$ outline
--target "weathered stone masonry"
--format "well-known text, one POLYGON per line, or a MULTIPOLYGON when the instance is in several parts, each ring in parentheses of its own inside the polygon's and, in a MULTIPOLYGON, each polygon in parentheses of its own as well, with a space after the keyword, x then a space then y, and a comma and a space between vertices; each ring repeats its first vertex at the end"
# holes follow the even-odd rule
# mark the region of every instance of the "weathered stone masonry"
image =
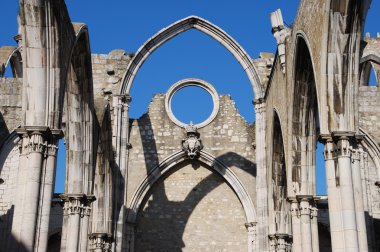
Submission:
MULTIPOLYGON (((123 50, 114 50, 107 54, 91 54, 88 30, 85 24, 71 22, 64 0, 21 0, 18 19, 20 34, 15 36, 18 46, 1 46, 0 52, 0 251, 240 251, 312 252, 327 251, 380 251, 380 94, 379 90, 380 50, 380 37, 362 36, 363 26, 371 1, 322 0, 301 0, 292 28, 285 26, 280 9, 270 14, 272 33, 277 44, 272 53, 263 53, 255 60, 225 31, 203 18, 190 16, 173 23, 148 39, 135 54, 129 54, 123 50), (204 125, 187 125, 176 122, 164 104, 168 94, 155 94, 144 116, 137 119, 129 117, 130 91, 135 77, 143 63, 156 49, 175 36, 191 29, 196 29, 218 41, 233 54, 245 71, 255 95, 252 108, 256 121, 250 126, 239 113, 231 97, 214 93, 213 102, 219 101, 218 110, 204 125), (59 196, 53 194, 58 140, 63 138, 66 145, 66 171, 65 192, 59 196), (323 143, 328 195, 316 195, 316 141, 323 143), (370 70, 375 69, 376 83, 369 82, 370 70), (7 66, 14 78, 3 78, 7 66)), ((206 81, 186 78, 178 83, 202 86, 206 81)), ((212 84, 204 84, 206 90, 212 84)))

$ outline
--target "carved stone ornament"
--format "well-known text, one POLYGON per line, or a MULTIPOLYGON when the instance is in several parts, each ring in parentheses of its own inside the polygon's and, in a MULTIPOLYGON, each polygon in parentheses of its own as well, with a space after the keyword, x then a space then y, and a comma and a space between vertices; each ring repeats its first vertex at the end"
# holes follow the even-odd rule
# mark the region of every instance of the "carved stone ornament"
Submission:
POLYGON ((185 127, 187 137, 185 138, 187 139, 182 140, 182 147, 183 149, 187 154, 190 159, 193 159, 199 156, 200 151, 203 149, 203 145, 201 140, 199 136, 201 135, 197 132, 197 127, 192 124, 192 122, 191 121, 189 125, 185 127))

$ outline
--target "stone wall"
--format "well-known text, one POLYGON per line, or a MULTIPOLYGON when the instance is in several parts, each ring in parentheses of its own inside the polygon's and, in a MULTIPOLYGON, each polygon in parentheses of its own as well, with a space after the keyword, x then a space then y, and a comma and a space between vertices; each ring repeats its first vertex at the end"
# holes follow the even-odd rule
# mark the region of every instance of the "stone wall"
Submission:
POLYGON ((136 228, 135 251, 205 251, 247 251, 247 232, 245 226, 245 216, 239 200, 231 189, 224 181, 222 177, 212 172, 203 165, 193 167, 189 162, 180 166, 166 178, 156 184, 140 215, 136 228))
MULTIPOLYGON (((141 216, 146 216, 139 220, 138 230, 150 230, 156 234, 148 233, 143 237, 138 236, 138 240, 148 244, 161 244, 152 237, 169 237, 159 226, 150 222, 150 218, 159 217, 157 222, 165 220, 172 221, 168 224, 177 229, 165 232, 177 233, 178 241, 175 249, 166 251, 180 251, 181 246, 188 251, 242 251, 246 250, 247 233, 244 226, 246 221, 238 198, 225 182, 221 176, 208 170, 205 166, 197 163, 193 167, 189 164, 179 164, 173 168, 174 172, 162 181, 157 183, 150 193, 150 199, 145 203, 145 207, 141 216), (224 236, 224 231, 231 237, 224 236), (221 244, 223 238, 225 243, 221 244)), ((129 153, 127 200, 129 205, 134 193, 147 174, 165 158, 174 153, 181 150, 181 143, 185 136, 184 130, 172 122, 166 113, 164 105, 165 95, 157 94, 153 99, 146 114, 136 120, 131 120, 130 141, 132 148, 129 153)), ((231 169, 241 181, 254 203, 255 201, 255 182, 256 170, 254 150, 254 127, 247 124, 238 112, 229 95, 220 95, 220 109, 216 118, 208 125, 198 130, 206 152, 211 154, 231 169)), ((148 251, 149 247, 145 247, 141 250, 137 249, 135 251, 148 251)))
POLYGON ((0 172, 0 177, 4 180, 3 184, 0 184, 0 245, 1 243, 0 250, 5 252, 6 246, 8 242, 11 238, 10 234, 12 226, 12 222, 14 209, 14 200, 16 196, 16 188, 18 171, 19 157, 19 149, 17 145, 16 145, 9 154, 0 172))
POLYGON ((0 147, 5 140, 9 133, 13 131, 17 127, 21 124, 22 120, 21 105, 21 95, 22 79, 4 78, 0 78, 0 147))
POLYGON ((94 100, 96 113, 100 121, 105 106, 108 102, 112 103, 112 96, 119 93, 120 86, 126 70, 128 64, 131 58, 124 50, 114 50, 107 54, 92 54, 92 62, 93 84, 94 100))
POLYGON ((359 105, 359 126, 367 132, 373 137, 374 137, 376 142, 380 145, 380 87, 372 86, 361 86, 359 89, 358 103, 359 105))

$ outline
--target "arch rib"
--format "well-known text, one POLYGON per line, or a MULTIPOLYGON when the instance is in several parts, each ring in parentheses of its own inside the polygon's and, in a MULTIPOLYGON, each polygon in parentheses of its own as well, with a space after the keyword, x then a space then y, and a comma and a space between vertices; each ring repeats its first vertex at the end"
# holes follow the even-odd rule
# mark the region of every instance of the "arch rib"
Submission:
MULTIPOLYGON (((143 180, 133 195, 130 203, 128 207, 127 220, 128 223, 135 223, 139 210, 144 199, 152 186, 163 176, 168 172, 177 164, 187 160, 187 154, 183 151, 178 151, 164 160, 149 173, 143 180)), ((224 178, 231 187, 239 199, 243 207, 246 217, 247 223, 256 223, 256 214, 254 205, 252 200, 242 183, 230 168, 205 151, 201 151, 200 154, 199 160, 207 165, 224 178)))
POLYGON ((235 40, 219 27, 213 24, 208 21, 196 16, 190 16, 186 18, 176 22, 169 26, 161 30, 156 34, 145 42, 138 50, 128 66, 120 90, 120 94, 129 94, 135 77, 138 71, 147 58, 159 47, 166 42, 176 36, 191 29, 195 29, 208 35, 222 44, 227 50, 231 52, 241 65, 249 78, 256 99, 263 98, 263 92, 261 82, 259 76, 251 58, 247 53, 235 40))

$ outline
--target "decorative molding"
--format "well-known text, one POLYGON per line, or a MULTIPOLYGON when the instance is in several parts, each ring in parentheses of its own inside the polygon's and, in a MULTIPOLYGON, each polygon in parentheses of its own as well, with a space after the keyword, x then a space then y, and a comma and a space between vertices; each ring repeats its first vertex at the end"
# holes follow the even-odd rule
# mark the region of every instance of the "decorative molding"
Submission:
POLYGON ((89 235, 89 251, 95 251, 110 252, 112 247, 112 243, 113 239, 112 240, 112 235, 107 233, 92 233, 90 234, 89 235))
POLYGON ((64 202, 64 208, 63 206, 64 214, 65 215, 74 215, 78 214, 82 217, 91 215, 91 203, 96 200, 95 196, 91 195, 79 194, 61 194, 60 196, 64 202))
POLYGON ((160 31, 146 41, 138 50, 128 65, 119 94, 129 94, 135 77, 140 68, 147 58, 158 48, 163 44, 178 35, 191 29, 196 29, 210 36, 217 41, 218 41, 228 50, 234 55, 245 71, 249 79, 254 92, 255 97, 259 98, 264 97, 264 91, 259 76, 252 59, 244 49, 227 33, 217 26, 206 20, 196 16, 190 16, 176 22, 160 31))
POLYGON ((204 121, 200 123, 195 125, 198 129, 204 127, 209 124, 214 120, 218 113, 219 109, 219 96, 217 92, 213 86, 209 83, 203 80, 194 78, 187 78, 189 79, 184 79, 177 82, 172 85, 168 90, 165 95, 165 109, 169 118, 177 125, 181 127, 185 128, 187 125, 176 118, 172 111, 171 102, 173 97, 175 93, 181 89, 189 86, 193 86, 201 88, 208 92, 211 96, 213 101, 213 110, 209 117, 204 121))

